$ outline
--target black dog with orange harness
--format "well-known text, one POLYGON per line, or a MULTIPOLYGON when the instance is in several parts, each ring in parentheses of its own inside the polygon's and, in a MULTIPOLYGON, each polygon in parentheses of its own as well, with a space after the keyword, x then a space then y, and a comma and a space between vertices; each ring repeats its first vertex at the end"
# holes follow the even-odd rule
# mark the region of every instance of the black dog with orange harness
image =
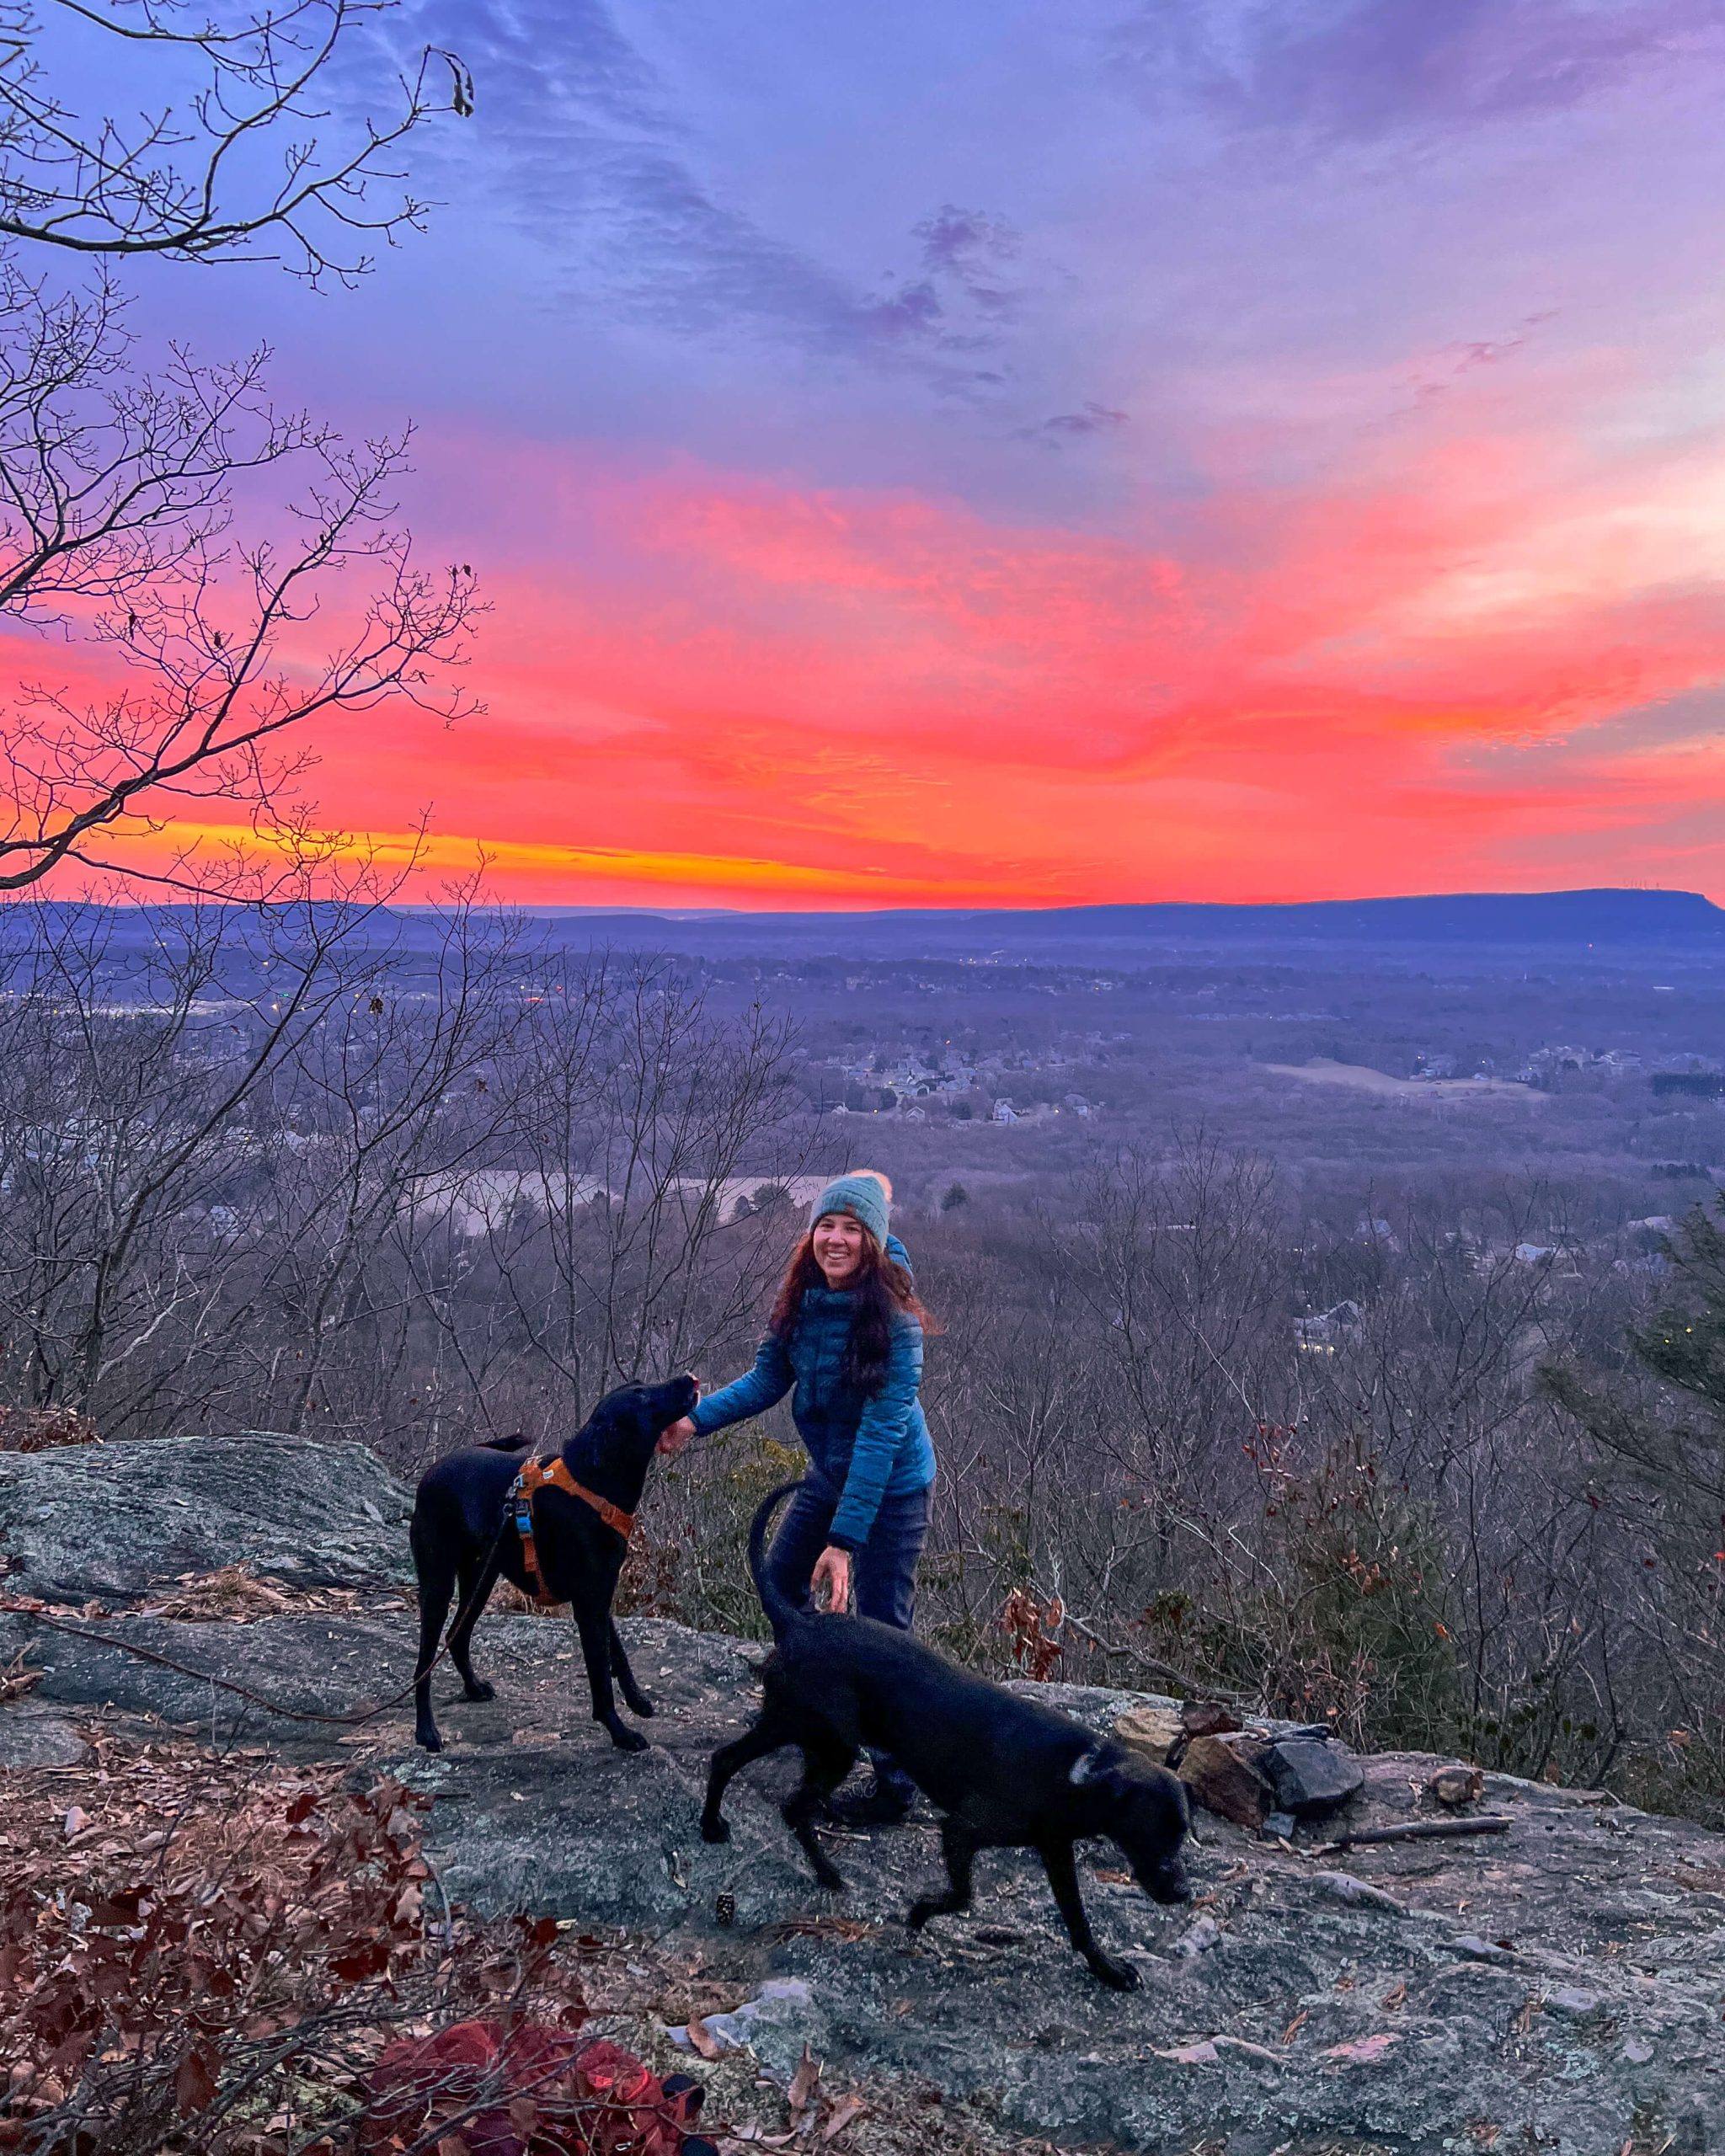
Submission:
POLYGON ((692 1411, 700 1394, 694 1379, 684 1375, 655 1386, 632 1385, 609 1393, 556 1456, 522 1463, 518 1439, 467 1448, 436 1463, 419 1481, 412 1521, 411 1544, 419 1583, 421 1629, 415 1683, 415 1742, 432 1752, 443 1748, 430 1703, 430 1677, 451 1601, 460 1595, 446 1648, 470 1700, 490 1700, 494 1688, 475 1676, 468 1653, 472 1633, 500 1575, 546 1607, 569 1602, 579 1633, 595 1719, 605 1726, 617 1748, 639 1752, 648 1741, 622 1721, 615 1705, 613 1678, 632 1713, 644 1719, 654 1709, 633 1678, 611 1609, 647 1475, 664 1434, 692 1411))

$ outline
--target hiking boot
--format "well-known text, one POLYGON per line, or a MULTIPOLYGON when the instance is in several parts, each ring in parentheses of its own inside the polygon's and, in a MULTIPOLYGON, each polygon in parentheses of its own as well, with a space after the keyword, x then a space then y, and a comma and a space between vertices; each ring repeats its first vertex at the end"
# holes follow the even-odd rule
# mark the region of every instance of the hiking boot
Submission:
POLYGON ((846 1828, 891 1827, 902 1823, 911 1809, 916 1794, 915 1785, 906 1777, 877 1774, 872 1783, 855 1792, 834 1797, 828 1809, 836 1824, 846 1828))

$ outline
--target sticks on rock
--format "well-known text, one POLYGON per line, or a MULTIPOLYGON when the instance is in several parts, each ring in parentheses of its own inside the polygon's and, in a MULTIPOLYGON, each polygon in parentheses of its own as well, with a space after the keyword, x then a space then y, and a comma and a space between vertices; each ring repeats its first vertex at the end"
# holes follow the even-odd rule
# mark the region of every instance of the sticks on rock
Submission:
POLYGON ((1358 1830, 1325 1845, 1316 1854, 1324 1855, 1343 1852, 1354 1846, 1429 1839, 1464 1838, 1507 1833, 1514 1822, 1506 1815, 1485 1815, 1462 1818, 1438 1818, 1358 1830))

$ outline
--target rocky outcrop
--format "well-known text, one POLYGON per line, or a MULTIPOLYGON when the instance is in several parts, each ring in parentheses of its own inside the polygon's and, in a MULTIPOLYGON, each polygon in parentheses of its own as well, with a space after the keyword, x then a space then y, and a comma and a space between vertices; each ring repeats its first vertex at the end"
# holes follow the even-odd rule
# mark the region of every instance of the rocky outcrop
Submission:
MULTIPOLYGON (((792 1763, 767 1763, 734 1785, 730 1845, 708 1849, 695 1828, 707 1756, 752 1713, 759 1647, 647 1620, 625 1625, 636 1671, 659 1703, 648 1753, 619 1755, 588 1720, 579 1654, 566 1624, 547 1617, 489 1615, 477 1651, 498 1696, 481 1705, 439 1692, 448 1751, 435 1758, 414 1751, 404 1704, 360 1729, 296 1722, 211 1688, 224 1674, 280 1704, 337 1714, 387 1698, 411 1675, 410 1611, 387 1607, 402 1567, 406 1493, 355 1449, 248 1439, 60 1454, 0 1461, 0 1527, 15 1568, 0 1588, 110 1604, 93 1640, 46 1631, 28 1610, 0 1614, 0 1668, 19 1650, 45 1674, 29 1694, 0 1705, 0 1743, 27 1762, 35 1732, 147 1716, 398 1774, 433 1797, 430 1849, 448 1891, 489 1912, 519 1908, 695 1951, 747 2015, 747 2041, 766 2071, 788 2080, 807 2045, 831 2065, 986 2098, 1009 2120, 1065 2146, 1106 2143, 1139 2151, 1388 2148, 1411 2155, 1536 2146, 1575 2156, 1616 2156, 1626 2146, 1694 2156, 1725 2145, 1725 1838, 1589 1794, 1484 1774, 1478 1802, 1511 1822, 1501 1836, 1367 1846, 1327 1855, 1322 1837, 1452 1815, 1428 1785, 1444 1762, 1413 1754, 1370 1757, 1339 1817, 1275 1841, 1200 1813, 1192 1909, 1155 1909, 1098 1846, 1084 1890, 1105 1945, 1136 1962, 1144 1987, 1124 1998, 1102 1993, 1066 1946, 1038 1868, 1016 1855, 983 1860, 975 1913, 911 1937, 901 1917, 940 1870, 935 1822, 829 1844, 850 1886, 843 1897, 815 1888, 775 1810, 792 1763), (340 1585, 357 1598, 352 1610, 292 1606, 241 1624, 147 1614, 160 1588, 203 1559, 212 1569, 245 1559, 276 1582, 340 1585), (87 1464, 110 1474, 125 1454, 126 1516, 75 1481, 87 1464), (132 1658, 115 1641, 145 1646, 199 1675, 132 1658)), ((1117 1691, 1034 1687, 1100 1732, 1130 1715, 1147 1734, 1169 1727, 1175 1703, 1117 1691)), ((644 2053, 666 2033, 632 2031, 644 2053)))
POLYGON ((198 1437, 0 1455, 0 1551, 8 1591, 78 1603, 94 1598, 111 1605, 138 1601, 188 1572, 204 1573, 243 1560, 258 1572, 302 1586, 340 1584, 368 1588, 412 1582, 407 1536, 412 1496, 362 1445, 323 1444, 264 1433, 219 1438, 198 1437))

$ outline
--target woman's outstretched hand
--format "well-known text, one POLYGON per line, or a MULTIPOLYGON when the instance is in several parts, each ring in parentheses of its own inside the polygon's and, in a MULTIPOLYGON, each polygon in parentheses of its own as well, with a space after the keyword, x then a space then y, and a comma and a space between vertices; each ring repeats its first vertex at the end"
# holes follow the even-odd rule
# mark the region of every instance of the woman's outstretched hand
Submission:
POLYGON ((692 1417, 684 1417, 667 1427, 661 1433, 658 1441, 657 1450, 663 1454, 672 1455, 681 1452, 697 1433, 692 1417))
POLYGON ((826 1605, 830 1614, 847 1614, 850 1607, 851 1587, 851 1557, 848 1552, 830 1545, 820 1555, 810 1578, 810 1594, 818 1606, 824 1587, 826 1596, 826 1605))

